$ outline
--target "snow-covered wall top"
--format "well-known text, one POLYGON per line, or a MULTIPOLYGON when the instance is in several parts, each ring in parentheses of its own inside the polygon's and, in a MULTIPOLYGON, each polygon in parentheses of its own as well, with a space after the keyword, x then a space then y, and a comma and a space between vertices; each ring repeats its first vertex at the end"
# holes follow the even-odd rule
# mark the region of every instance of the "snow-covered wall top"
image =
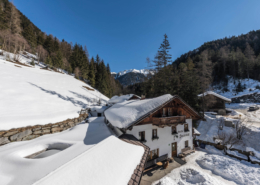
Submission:
POLYGON ((120 128, 126 128, 130 126, 134 122, 146 114, 163 104, 170 100, 173 96, 169 94, 168 94, 152 99, 137 100, 123 101, 125 102, 115 104, 110 108, 105 111, 105 115, 106 117, 113 126, 120 128))
POLYGON ((82 86, 87 86, 92 89, 92 87, 83 82, 76 79, 72 76, 68 75, 41 69, 38 67, 27 67, 5 61, 0 59, 0 100, 1 104, 0 109, 0 130, 9 130, 7 129, 22 127, 36 125, 42 125, 50 123, 54 123, 68 119, 78 117, 80 110, 88 105, 96 104, 100 98, 104 105, 108 100, 108 98, 96 90, 90 91, 82 86))
MULTIPOLYGON (((212 91, 208 91, 204 93, 204 95, 204 96, 209 95, 213 95, 219 98, 225 100, 223 101, 231 102, 231 99, 227 98, 216 93, 212 91)), ((203 94, 199 94, 198 96, 201 97, 203 96, 203 94)))

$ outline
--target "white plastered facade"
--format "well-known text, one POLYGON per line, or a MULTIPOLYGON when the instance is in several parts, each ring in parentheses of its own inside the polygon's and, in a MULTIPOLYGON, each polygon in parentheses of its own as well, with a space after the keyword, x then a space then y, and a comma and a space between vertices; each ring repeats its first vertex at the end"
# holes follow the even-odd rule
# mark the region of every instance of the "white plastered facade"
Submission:
POLYGON ((177 155, 181 153, 181 150, 185 148, 185 141, 189 140, 188 141, 188 145, 191 149, 193 148, 192 127, 192 119, 186 119, 186 123, 188 124, 189 131, 185 132, 184 131, 184 124, 178 124, 176 128, 177 132, 177 134, 172 135, 172 130, 171 126, 165 126, 164 128, 160 128, 151 124, 149 124, 134 126, 132 130, 127 130, 127 134, 131 134, 135 136, 138 139, 140 139, 139 132, 145 131, 145 138, 146 142, 144 144, 148 146, 150 149, 150 151, 157 149, 159 149, 159 156, 163 155, 168 154, 168 157, 172 157, 172 143, 178 142, 177 143, 177 155), (152 131, 153 129, 157 129, 157 135, 159 139, 152 140, 152 131))

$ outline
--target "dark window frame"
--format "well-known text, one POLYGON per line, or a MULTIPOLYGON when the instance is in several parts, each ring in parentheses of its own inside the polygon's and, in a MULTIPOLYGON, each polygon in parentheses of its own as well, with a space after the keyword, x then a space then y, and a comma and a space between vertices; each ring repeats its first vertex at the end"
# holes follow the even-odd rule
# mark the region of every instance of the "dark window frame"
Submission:
POLYGON ((189 140, 186 140, 185 143, 185 148, 189 147, 189 140), (186 144, 187 141, 187 146, 186 144))
POLYGON ((177 134, 177 127, 176 126, 172 126, 171 129, 172 134, 177 134), (175 128, 175 132, 174 129, 173 128, 175 128))
POLYGON ((146 141, 145 138, 145 131, 141 131, 140 133, 139 131, 140 141, 146 141))
POLYGON ((189 126, 186 122, 186 124, 184 124, 184 132, 188 132, 189 130, 189 126))

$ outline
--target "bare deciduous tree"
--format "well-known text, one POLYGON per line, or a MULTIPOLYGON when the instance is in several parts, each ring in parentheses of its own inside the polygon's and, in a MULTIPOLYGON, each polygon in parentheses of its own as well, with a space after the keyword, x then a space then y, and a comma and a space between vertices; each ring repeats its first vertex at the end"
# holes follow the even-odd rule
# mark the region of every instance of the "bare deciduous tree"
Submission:
POLYGON ((244 118, 238 121, 235 125, 236 135, 237 139, 242 140, 244 135, 248 133, 249 131, 250 133, 250 129, 248 128, 251 124, 250 125, 247 118, 248 117, 244 118))

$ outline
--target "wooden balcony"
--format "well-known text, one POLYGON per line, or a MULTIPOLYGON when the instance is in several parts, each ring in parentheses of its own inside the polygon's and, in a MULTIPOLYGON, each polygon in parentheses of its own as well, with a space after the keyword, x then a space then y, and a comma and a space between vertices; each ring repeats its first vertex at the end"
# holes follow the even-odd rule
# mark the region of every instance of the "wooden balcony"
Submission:
POLYGON ((172 125, 180 123, 185 123, 186 121, 186 116, 174 116, 170 117, 153 117, 152 119, 152 123, 155 125, 172 125))

